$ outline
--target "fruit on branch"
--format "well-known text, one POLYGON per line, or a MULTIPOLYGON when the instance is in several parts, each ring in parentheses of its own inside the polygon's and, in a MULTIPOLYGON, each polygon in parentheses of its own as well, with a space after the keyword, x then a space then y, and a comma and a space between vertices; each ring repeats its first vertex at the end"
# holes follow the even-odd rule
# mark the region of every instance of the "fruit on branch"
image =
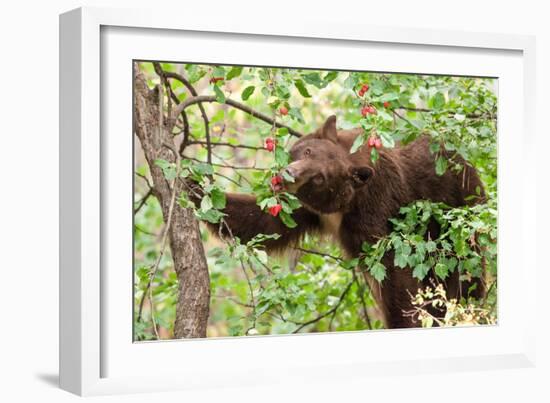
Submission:
POLYGON ((369 85, 367 84, 363 84, 358 93, 361 98, 368 90, 369 88, 369 85))
POLYGON ((275 192, 282 190, 283 186, 283 179, 281 175, 277 175, 271 178, 271 189, 275 192))
POLYGON ((269 214, 275 217, 277 216, 282 209, 282 207, 280 204, 276 204, 276 205, 269 208, 269 214))
POLYGON ((390 106, 390 102, 389 101, 385 101, 383 104, 384 107, 387 108, 390 106))
POLYGON ((376 113, 376 109, 371 105, 366 105, 368 106, 364 106, 361 110, 361 113, 363 117, 365 117, 369 114, 374 114, 376 113))
POLYGON ((284 116, 286 116, 288 113, 288 108, 284 107, 286 106, 281 106, 279 109, 280 114, 284 116))
POLYGON ((382 147, 382 143, 380 138, 376 138, 374 141, 374 146, 376 149, 380 149, 382 147))
POLYGON ((265 149, 271 152, 274 151, 276 143, 276 141, 272 138, 267 138, 265 141, 265 149))

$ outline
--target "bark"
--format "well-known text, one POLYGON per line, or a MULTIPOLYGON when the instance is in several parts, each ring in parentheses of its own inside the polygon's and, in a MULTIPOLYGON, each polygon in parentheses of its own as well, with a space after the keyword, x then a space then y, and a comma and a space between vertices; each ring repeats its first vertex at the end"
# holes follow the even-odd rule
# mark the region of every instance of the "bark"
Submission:
MULTIPOLYGON (((179 283, 179 291, 174 328, 174 334, 176 338, 189 338, 206 337, 206 330, 209 312, 210 288, 208 268, 200 235, 198 222, 194 216, 192 210, 181 208, 176 202, 172 211, 171 224, 168 229, 168 237, 175 269, 179 283)), ((168 222, 172 193, 176 191, 176 197, 182 192, 182 183, 178 179, 174 184, 175 189, 171 189, 171 182, 166 180, 161 169, 154 164, 155 159, 163 159, 168 161, 175 162, 176 158, 171 149, 176 149, 172 137, 166 127, 166 119, 162 117, 159 105, 159 91, 149 89, 142 74, 135 67, 134 72, 134 130, 139 139, 151 172, 153 183, 153 193, 160 202, 165 223, 168 222)))

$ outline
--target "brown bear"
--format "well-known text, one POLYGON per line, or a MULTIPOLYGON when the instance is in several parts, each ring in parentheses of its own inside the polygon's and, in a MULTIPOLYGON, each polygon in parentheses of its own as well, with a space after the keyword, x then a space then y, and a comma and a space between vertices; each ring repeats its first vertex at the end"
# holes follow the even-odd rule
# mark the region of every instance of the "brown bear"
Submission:
MULTIPOLYGON (((303 205, 292 214, 298 226, 289 229, 280 220, 261 211, 254 196, 241 194, 227 194, 226 216, 225 221, 233 234, 245 242, 258 234, 280 234, 280 238, 266 242, 266 247, 271 250, 280 250, 297 242, 307 232, 328 235, 341 245, 347 257, 352 258, 360 255, 363 242, 375 243, 378 239, 393 231, 389 219, 397 215, 401 207, 419 199, 445 203, 450 206, 460 206, 468 204, 468 196, 483 188, 475 169, 464 163, 465 171, 458 174, 449 170, 441 176, 436 175, 434 156, 429 150, 429 138, 424 135, 408 145, 389 149, 379 149, 379 160, 374 165, 370 158, 370 149, 366 144, 354 153, 350 153, 351 145, 363 129, 337 131, 335 115, 327 119, 322 128, 297 140, 290 150, 291 162, 285 169, 286 173, 294 178, 294 183, 285 183, 285 190, 295 194, 303 205)), ((400 269, 393 266, 393 256, 387 255, 382 260, 387 269, 387 278, 380 284, 363 270, 377 304, 377 315, 386 328, 403 328, 420 326, 415 319, 404 313, 411 310, 411 295, 416 294, 418 288, 428 285, 433 276, 428 276, 422 283, 413 277, 411 268, 400 269)), ((472 283, 476 283, 474 296, 480 298, 484 291, 481 279, 474 279, 470 282, 459 282, 457 269, 444 283, 449 298, 454 298, 466 293, 472 283)), ((438 236, 438 228, 435 222, 428 228, 432 239, 438 236)), ((217 234, 217 226, 210 224, 211 229, 217 234)))

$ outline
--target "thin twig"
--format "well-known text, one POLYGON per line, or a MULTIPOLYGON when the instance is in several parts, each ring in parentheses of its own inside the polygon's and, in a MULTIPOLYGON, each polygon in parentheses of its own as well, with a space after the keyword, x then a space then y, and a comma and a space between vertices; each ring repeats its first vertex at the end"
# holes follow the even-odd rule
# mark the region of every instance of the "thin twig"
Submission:
POLYGON ((338 262, 341 262, 345 260, 341 258, 336 256, 321 252, 313 250, 311 250, 299 247, 294 247, 293 249, 306 253, 308 253, 313 254, 332 259, 338 262))
MULTIPOLYGON (((411 107, 399 106, 394 109, 404 110, 406 111, 417 112, 430 113, 434 111, 431 109, 423 108, 411 107)), ((495 117, 489 112, 485 113, 473 113, 467 114, 464 116, 471 119, 488 118, 492 119, 495 117)), ((453 112, 449 112, 450 114, 454 114, 453 112)))
MULTIPOLYGON (((210 164, 211 162, 211 141, 209 124, 210 124, 208 116, 201 102, 198 106, 204 123, 206 143, 207 145, 207 159, 210 164)), ((193 97, 196 97, 198 94, 196 90, 192 84, 182 75, 174 72, 169 72, 163 71, 164 77, 175 79, 179 81, 186 87, 193 97)), ((187 144, 188 138, 184 138, 184 140, 180 148, 180 153, 183 153, 184 148, 187 144)))
POLYGON ((326 312, 309 321, 301 323, 302 324, 291 333, 297 333, 302 329, 307 326, 313 324, 330 315, 337 310, 343 301, 343 300, 350 289, 354 281, 350 281, 352 282, 349 282, 345 289, 340 296, 340 297, 336 305, 332 308, 326 312))
POLYGON ((372 327, 365 300, 363 294, 366 288, 361 284, 359 279, 354 269, 352 272, 354 280, 356 283, 358 287, 359 294, 362 305, 365 320, 370 331, 372 327))
MULTIPOLYGON (((212 163, 210 165, 219 167, 235 169, 236 170, 248 170, 265 171, 269 171, 269 169, 267 168, 259 168, 252 166, 251 167, 245 166, 237 166, 228 164, 212 163)), ((197 162, 201 162, 204 163, 205 161, 192 157, 187 156, 183 156, 183 158, 192 160, 197 162)))
POLYGON ((149 188, 148 192, 141 198, 138 205, 134 210, 134 215, 137 214, 140 210, 145 204, 148 199, 153 193, 153 189, 151 188, 149 188))
POLYGON ((241 267, 246 279, 248 286, 249 289, 252 308, 253 319, 253 323, 251 327, 250 328, 246 330, 245 335, 247 335, 250 330, 255 328, 256 326, 256 306, 254 294, 252 285, 248 274, 244 265, 243 259, 239 259, 241 267))
MULTIPOLYGON (((286 128, 290 134, 296 137, 303 137, 303 134, 295 130, 288 126, 276 121, 276 120, 241 103, 228 98, 226 98, 225 103, 254 117, 267 123, 272 124, 279 128, 286 128)), ((175 108, 173 112, 174 116, 180 113, 180 111, 194 104, 218 102, 216 96, 202 95, 189 98, 184 101, 175 108)))
MULTIPOLYGON (((221 146, 235 148, 249 149, 253 150, 262 151, 260 150, 267 151, 264 147, 252 146, 248 145, 238 144, 233 144, 225 142, 213 142, 211 147, 221 146)), ((187 145, 205 145, 208 144, 204 141, 191 141, 187 143, 189 144, 187 145)))

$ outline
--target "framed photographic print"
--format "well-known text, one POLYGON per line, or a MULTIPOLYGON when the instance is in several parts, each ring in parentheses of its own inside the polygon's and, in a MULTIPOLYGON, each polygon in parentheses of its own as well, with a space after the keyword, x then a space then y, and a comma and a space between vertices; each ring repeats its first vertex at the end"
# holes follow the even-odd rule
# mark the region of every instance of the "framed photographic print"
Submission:
POLYGON ((536 269, 525 235, 534 223, 532 172, 529 95, 534 87, 532 37, 376 28, 352 25, 327 27, 310 20, 288 33, 274 24, 249 24, 244 32, 235 21, 200 20, 184 25, 170 16, 134 10, 80 9, 61 15, 61 154, 60 381, 64 389, 86 395, 293 381, 294 375, 313 380, 354 375, 530 366, 534 358, 533 330, 524 318, 535 297, 529 294, 522 306, 513 303, 512 290, 528 281, 536 269))

